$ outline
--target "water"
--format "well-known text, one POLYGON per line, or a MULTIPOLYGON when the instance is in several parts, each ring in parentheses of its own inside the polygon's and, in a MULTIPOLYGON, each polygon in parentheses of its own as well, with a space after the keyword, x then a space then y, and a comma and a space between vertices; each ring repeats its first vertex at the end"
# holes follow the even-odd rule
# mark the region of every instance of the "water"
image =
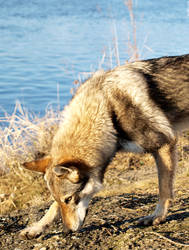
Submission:
MULTIPOLYGON (((116 65, 116 59, 114 53, 115 44, 118 45, 120 62, 122 63, 129 58, 128 49, 128 37, 132 38, 132 30, 129 19, 129 12, 123 0, 33 0, 27 1, 23 0, 0 0, 0 116, 2 116, 5 109, 8 113, 12 113, 17 99, 29 110, 42 116, 47 106, 51 105, 55 107, 59 105, 62 107, 68 102, 71 96, 70 89, 73 88, 73 81, 83 76, 82 72, 88 73, 96 70, 100 67, 109 68, 116 65)), ((133 3, 134 14, 136 19, 137 35, 137 42, 141 58, 149 58, 167 55, 174 55, 188 53, 189 39, 189 0, 161 0, 157 1, 151 0, 134 0, 133 3)))

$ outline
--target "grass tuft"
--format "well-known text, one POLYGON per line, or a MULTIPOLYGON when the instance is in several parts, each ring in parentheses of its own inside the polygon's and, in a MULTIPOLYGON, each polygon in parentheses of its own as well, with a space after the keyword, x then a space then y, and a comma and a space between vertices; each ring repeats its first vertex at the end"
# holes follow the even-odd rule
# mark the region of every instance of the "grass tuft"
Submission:
POLYGON ((46 191, 41 175, 27 170, 23 169, 22 165, 24 161, 29 161, 37 157, 41 154, 48 154, 51 147, 52 138, 57 129, 59 120, 61 119, 61 112, 56 112, 51 109, 47 110, 44 117, 40 118, 26 111, 20 103, 16 103, 14 111, 11 115, 5 113, 5 116, 0 118, 0 124, 2 125, 0 129, 0 174, 1 178, 0 187, 0 214, 7 213, 13 209, 22 207, 27 201, 38 198, 40 197, 40 193, 46 191))

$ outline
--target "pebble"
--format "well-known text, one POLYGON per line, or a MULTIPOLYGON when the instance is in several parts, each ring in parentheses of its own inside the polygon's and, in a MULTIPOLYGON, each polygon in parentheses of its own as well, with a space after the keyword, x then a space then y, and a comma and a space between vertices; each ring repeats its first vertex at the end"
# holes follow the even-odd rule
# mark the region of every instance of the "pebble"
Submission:
POLYGON ((33 249, 36 250, 46 250, 47 248, 42 246, 44 245, 40 243, 39 244, 35 244, 33 249))

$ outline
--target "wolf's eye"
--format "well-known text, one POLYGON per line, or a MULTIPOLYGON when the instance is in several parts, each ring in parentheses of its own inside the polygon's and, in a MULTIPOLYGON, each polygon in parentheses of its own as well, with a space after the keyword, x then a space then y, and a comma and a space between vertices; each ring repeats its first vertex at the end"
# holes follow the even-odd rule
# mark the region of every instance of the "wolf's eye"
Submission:
POLYGON ((65 200, 66 205, 67 204, 72 200, 72 196, 67 197, 65 200))

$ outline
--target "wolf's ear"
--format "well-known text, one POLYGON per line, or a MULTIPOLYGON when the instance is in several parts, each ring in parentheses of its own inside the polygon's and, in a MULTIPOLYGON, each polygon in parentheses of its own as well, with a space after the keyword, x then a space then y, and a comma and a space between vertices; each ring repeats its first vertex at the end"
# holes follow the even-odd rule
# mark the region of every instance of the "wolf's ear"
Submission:
POLYGON ((67 167, 60 165, 58 165, 53 168, 53 172, 57 175, 55 176, 66 178, 72 182, 73 183, 78 183, 80 180, 80 175, 79 171, 76 167, 72 166, 71 167, 67 167))
POLYGON ((52 158, 50 156, 47 156, 43 157, 37 160, 29 162, 25 162, 23 165, 26 169, 34 171, 41 172, 45 173, 46 169, 52 161, 52 158))

